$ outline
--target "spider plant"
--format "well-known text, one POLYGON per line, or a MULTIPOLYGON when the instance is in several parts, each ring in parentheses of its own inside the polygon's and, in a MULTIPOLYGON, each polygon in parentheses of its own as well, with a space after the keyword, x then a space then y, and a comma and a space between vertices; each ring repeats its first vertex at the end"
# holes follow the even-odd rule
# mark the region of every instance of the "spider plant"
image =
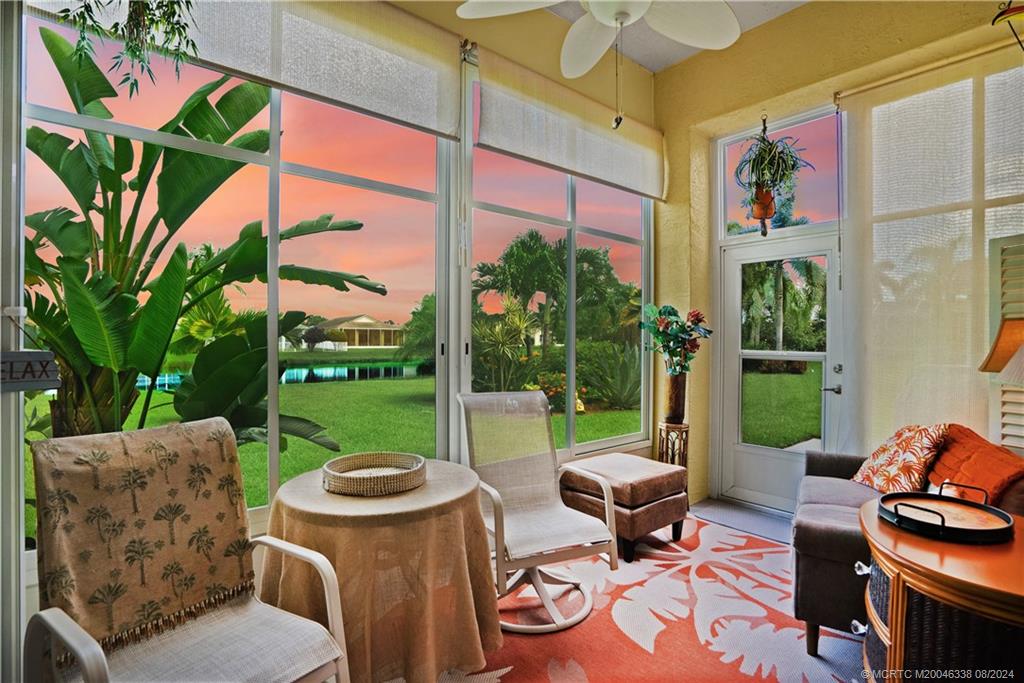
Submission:
POLYGON ((762 237, 767 235, 767 222, 775 213, 774 195, 789 196, 795 193, 797 171, 802 168, 815 168, 800 155, 806 149, 797 147, 798 140, 790 136, 784 136, 773 139, 769 138, 765 126, 760 133, 747 139, 750 144, 741 157, 735 169, 735 181, 747 194, 744 203, 749 204, 752 217, 760 220, 762 237))

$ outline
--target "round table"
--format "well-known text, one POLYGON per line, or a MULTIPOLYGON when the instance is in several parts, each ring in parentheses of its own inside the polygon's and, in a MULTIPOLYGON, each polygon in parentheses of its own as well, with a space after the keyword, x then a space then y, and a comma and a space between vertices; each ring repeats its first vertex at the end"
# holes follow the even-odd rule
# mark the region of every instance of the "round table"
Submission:
MULTIPOLYGON (((328 493, 323 489, 321 471, 306 472, 281 486, 272 504, 268 534, 323 553, 335 565, 339 580, 349 667, 352 681, 383 681, 401 677, 410 682, 434 682, 444 670, 477 671, 485 666, 484 652, 499 648, 502 642, 487 534, 479 507, 478 476, 466 467, 441 461, 426 461, 426 484, 408 492, 383 497, 354 497, 328 493)), ((327 624, 326 610, 319 576, 308 564, 269 551, 264 556, 260 598, 270 604, 327 624)))
POLYGON ((1024 667, 1021 645, 1024 641, 1024 517, 1014 516, 1014 538, 1009 542, 990 545, 970 545, 927 538, 899 528, 878 517, 878 499, 865 503, 860 510, 860 525, 873 557, 865 599, 869 623, 863 653, 866 671, 890 671, 892 680, 901 680, 902 670, 989 671, 1024 667))

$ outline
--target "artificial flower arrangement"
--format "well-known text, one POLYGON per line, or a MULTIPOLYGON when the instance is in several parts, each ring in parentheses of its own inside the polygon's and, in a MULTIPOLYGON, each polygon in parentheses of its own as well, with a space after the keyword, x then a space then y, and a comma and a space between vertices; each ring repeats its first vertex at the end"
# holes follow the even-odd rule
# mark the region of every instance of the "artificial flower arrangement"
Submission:
POLYGON ((666 305, 659 308, 652 304, 647 304, 644 308, 644 320, 639 324, 640 328, 650 334, 651 342, 647 348, 662 355, 667 373, 672 376, 690 372, 690 364, 701 345, 701 340, 711 336, 712 331, 705 326, 706 318, 698 309, 692 309, 683 319, 675 307, 666 305))

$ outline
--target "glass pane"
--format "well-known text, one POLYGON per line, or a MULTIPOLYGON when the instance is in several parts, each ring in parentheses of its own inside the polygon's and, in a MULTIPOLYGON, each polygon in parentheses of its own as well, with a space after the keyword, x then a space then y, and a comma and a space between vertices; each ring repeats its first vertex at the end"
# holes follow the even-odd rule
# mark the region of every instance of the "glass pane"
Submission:
MULTIPOLYGON (((202 86, 221 78, 222 74, 193 64, 183 63, 178 76, 173 61, 153 52, 150 64, 153 72, 155 83, 146 76, 139 79, 139 92, 129 99, 127 86, 117 87, 124 69, 111 70, 113 57, 123 48, 120 42, 93 38, 94 62, 117 92, 117 97, 102 98, 102 103, 111 113, 115 121, 155 130, 170 121, 192 93, 202 86)), ((77 32, 67 26, 31 17, 26 19, 26 96, 28 102, 69 111, 75 111, 71 98, 43 41, 41 31, 51 31, 72 46, 77 42, 77 32)), ((268 128, 269 124, 269 107, 265 107, 241 128, 240 133, 268 128)), ((209 97, 214 106, 226 92, 246 81, 232 77, 209 97)), ((192 130, 193 137, 205 137, 202 131, 192 130)))
POLYGON ((338 454, 322 446, 286 433, 287 415, 321 424, 344 454, 385 449, 435 456, 435 414, 434 341, 436 312, 435 293, 435 204, 294 176, 282 176, 281 229, 327 214, 334 221, 356 220, 363 224, 362 229, 322 232, 280 242, 280 309, 306 313, 301 323, 280 341, 281 381, 279 392, 282 432, 289 446, 280 456, 281 481, 315 469, 338 454), (322 271, 361 274, 387 288, 384 294, 348 284, 349 291, 299 282, 290 271, 289 265, 322 271))
POLYGON ((741 270, 741 348, 749 350, 764 350, 818 352, 826 350, 827 277, 825 256, 805 257, 743 264, 741 270))
POLYGON ((576 250, 577 268, 576 373, 577 385, 576 444, 641 432, 642 367, 641 336, 638 325, 641 311, 642 248, 578 233, 576 250))
MULTIPOLYGON (((196 273, 220 251, 236 241, 243 226, 254 223, 263 230, 269 181, 266 169, 180 152, 164 151, 138 210, 138 221, 131 220, 138 193, 119 183, 108 182, 74 195, 32 151, 25 151, 25 235, 32 248, 27 251, 26 288, 35 296, 54 302, 66 301, 61 283, 38 267, 39 261, 54 265, 60 255, 84 259, 94 273, 98 267, 144 305, 150 294, 141 284, 151 284, 162 274, 177 246, 184 246, 190 271, 196 273), (99 237, 105 224, 119 223, 118 236, 109 242, 99 238, 99 267, 86 239, 84 248, 77 247, 71 223, 55 231, 40 219, 59 207, 68 207, 68 221, 79 223, 85 210, 99 237), (180 166, 187 158, 192 169, 203 169, 208 177, 219 176, 208 196, 198 189, 185 194, 180 191, 180 166), (157 245, 168 232, 168 226, 181 224, 158 256, 157 245), (140 248, 146 226, 154 228, 153 239, 140 248), (138 268, 131 267, 131 247, 139 248, 138 268), (148 272, 144 264, 153 256, 155 266, 148 272), (121 187, 120 200, 117 191, 103 187, 121 187)), ((31 441, 57 434, 91 433, 150 427, 215 415, 200 412, 178 412, 174 397, 192 381, 205 382, 192 374, 197 357, 215 341, 231 336, 244 337, 244 325, 267 310, 267 287, 256 278, 218 289, 219 271, 199 280, 188 289, 166 355, 153 383, 134 366, 122 374, 122 383, 134 387, 119 421, 113 411, 99 411, 99 426, 76 377, 66 377, 61 389, 28 395, 25 419, 26 437, 31 441), (63 421, 50 414, 51 399, 65 407, 63 421), (199 295, 212 287, 212 292, 200 300, 199 295)), ((251 442, 241 445, 240 454, 246 503, 251 507, 267 504, 267 449, 265 443, 251 442)), ((56 134, 69 139, 71 150, 82 144, 94 149, 106 145, 132 150, 134 162, 123 177, 135 177, 143 146, 138 141, 116 141, 107 135, 86 137, 83 131, 30 120, 31 135, 56 134)), ((30 455, 26 447, 26 534, 33 538, 35 531, 34 483, 30 455)), ((26 323, 27 337, 43 348, 50 347, 49 326, 40 325, 46 318, 32 313, 26 323)), ((90 166, 66 167, 64 177, 81 179, 71 186, 89 188, 90 166)), ((93 398, 101 407, 113 400, 103 389, 94 389, 93 398)), ((265 398, 265 383, 257 382, 252 400, 256 405, 265 398)), ((261 367, 258 363, 245 370, 256 378, 261 367)), ((254 265, 257 271, 267 263, 256 254, 254 265)), ((65 315, 65 304, 56 302, 56 309, 65 315)), ((265 348, 265 334, 258 348, 265 348)))
POLYGON ((584 179, 576 179, 576 208, 577 222, 582 225, 611 231, 639 239, 642 235, 642 199, 637 195, 584 179))
MULTIPOLYGON (((802 149, 801 156, 811 164, 814 168, 802 168, 797 172, 795 194, 788 197, 776 197, 776 215, 769 221, 772 229, 837 220, 838 212, 838 186, 836 124, 834 115, 821 118, 783 129, 769 135, 773 139, 783 136, 790 136, 796 139, 796 147, 802 149)), ((726 207, 726 234, 730 236, 760 231, 759 222, 752 218, 744 190, 736 184, 733 173, 742 155, 751 146, 749 141, 739 141, 726 148, 726 164, 727 174, 724 179, 726 207)))
POLYGON ((473 342, 472 346, 473 390, 483 392, 541 389, 547 394, 553 410, 553 428, 558 448, 566 445, 565 407, 565 378, 566 364, 565 333, 566 315, 565 308, 567 247, 565 231, 498 214, 477 210, 473 213, 473 342))
POLYGON ((473 193, 475 201, 490 203, 562 219, 567 217, 566 200, 567 176, 563 173, 480 148, 473 148, 473 193))
POLYGON ((1024 193, 1024 137, 1020 132, 1024 127, 1024 66, 988 76, 985 80, 985 187, 986 197, 993 198, 1024 193))
POLYGON ((433 192, 436 187, 436 137, 426 133, 286 92, 282 96, 282 160, 433 192))
POLYGON ((874 215, 879 215, 943 205, 969 200, 971 194, 972 174, 972 80, 965 80, 876 107, 872 111, 872 138, 874 215))
POLYGON ((821 450, 822 386, 822 361, 801 361, 742 359, 741 438, 742 443, 790 450, 802 453, 809 449, 821 450))

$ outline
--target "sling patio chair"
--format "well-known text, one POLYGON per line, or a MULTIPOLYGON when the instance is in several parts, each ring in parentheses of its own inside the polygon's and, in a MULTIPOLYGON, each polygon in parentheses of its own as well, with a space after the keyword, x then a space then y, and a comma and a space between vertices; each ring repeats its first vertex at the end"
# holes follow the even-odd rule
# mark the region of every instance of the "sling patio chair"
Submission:
POLYGON ((579 587, 582 581, 545 565, 604 554, 612 571, 618 567, 613 498, 609 483, 597 475, 569 465, 559 467, 552 433, 549 403, 542 391, 459 394, 458 399, 463 410, 470 466, 480 477, 482 490, 486 495, 481 501, 488 530, 493 541, 497 594, 501 597, 512 593, 527 583, 531 584, 551 619, 550 623, 533 624, 501 622, 502 629, 522 633, 544 633, 563 630, 581 622, 592 610, 592 595, 579 587), (569 471, 595 481, 604 493, 605 517, 603 521, 567 507, 560 498, 559 477, 569 471), (561 615, 547 585, 563 586, 580 591, 584 597, 582 607, 569 617, 561 615))
POLYGON ((223 417, 144 430, 53 439, 32 443, 39 516, 38 547, 40 610, 28 622, 24 648, 25 681, 148 681, 318 682, 333 678, 339 683, 349 683, 338 580, 333 566, 322 554, 272 537, 250 538, 237 446, 230 424, 223 417), (329 627, 261 602, 254 594, 253 547, 259 545, 312 564, 323 582, 329 627))

